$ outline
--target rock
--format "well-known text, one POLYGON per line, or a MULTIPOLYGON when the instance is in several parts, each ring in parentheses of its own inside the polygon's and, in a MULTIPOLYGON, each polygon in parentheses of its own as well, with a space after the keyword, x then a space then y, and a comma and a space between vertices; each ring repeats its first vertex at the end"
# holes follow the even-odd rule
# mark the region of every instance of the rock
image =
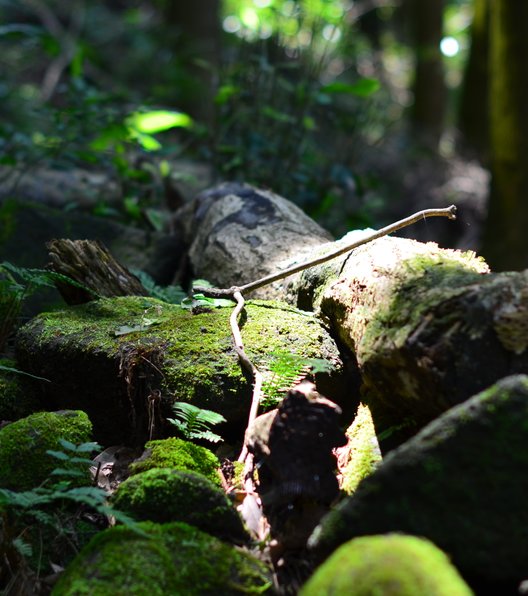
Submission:
POLYGON ((351 596, 369 596, 375 594, 397 596, 471 596, 472 592, 444 553, 427 540, 413 536, 393 534, 356 538, 339 547, 316 571, 300 591, 300 596, 328 596, 336 594, 351 596))
POLYGON ((106 596, 110 594, 147 594, 151 596, 161 596, 183 594, 187 596, 201 596, 207 594, 226 596, 241 594, 264 594, 272 584, 269 571, 262 563, 250 555, 184 523, 158 524, 144 522, 137 525, 148 535, 143 536, 126 527, 115 527, 98 534, 81 552, 60 578, 53 590, 53 596, 69 596, 73 594, 84 594, 92 596, 106 596))
MULTIPOLYGON (((221 434, 238 432, 245 427, 251 400, 251 384, 243 374, 233 347, 228 320, 231 308, 206 309, 196 312, 151 298, 135 297, 119 297, 96 301, 63 310, 39 315, 18 331, 16 345, 17 360, 23 369, 51 380, 41 386, 43 402, 49 406, 81 409, 87 412, 94 426, 94 437, 103 445, 126 443, 138 445, 152 438, 162 438, 175 429, 164 419, 171 416, 172 401, 188 401, 199 407, 217 411, 228 420, 221 434)), ((311 315, 281 304, 256 303, 247 305, 241 327, 247 353, 268 379, 272 374, 267 368, 274 352, 292 352, 301 357, 327 359, 334 372, 315 376, 318 387, 324 392, 328 386, 340 394, 327 393, 331 399, 353 402, 336 346, 318 320, 311 315)))
POLYGON ((81 411, 59 411, 57 412, 39 412, 12 423, 0 429, 0 487, 13 490, 24 491, 39 486, 48 476, 53 469, 60 467, 57 460, 46 454, 47 450, 61 450, 59 438, 78 444, 90 441, 92 427, 87 415, 81 411))
POLYGON ((362 481, 353 495, 341 503, 325 517, 310 539, 310 543, 320 557, 328 556, 336 547, 353 537, 397 531, 426 537, 447 553, 464 576, 474 584, 489 583, 500 593, 503 586, 517 584, 526 577, 526 561, 528 557, 528 509, 525 504, 528 491, 528 458, 526 451, 528 436, 528 376, 520 375, 507 378, 444 414, 403 445, 388 454, 374 473, 362 481))
POLYGON ((201 474, 172 469, 154 468, 132 476, 120 484, 112 499, 112 503, 117 510, 130 514, 134 520, 164 523, 177 521, 186 523, 219 538, 240 543, 247 541, 249 537, 244 529, 240 518, 222 490, 201 474))
POLYGON ((503 359, 506 351, 502 349, 489 320, 492 315, 491 300, 487 304, 485 292, 479 297, 479 288, 486 283, 488 266, 472 253, 441 249, 433 243, 424 244, 403 238, 384 237, 354 250, 344 261, 330 264, 320 273, 317 267, 300 280, 297 291, 305 299, 312 298, 311 308, 319 309, 321 317, 330 321, 339 338, 355 355, 361 376, 363 398, 370 408, 378 432, 392 430, 391 440, 381 447, 387 449, 410 436, 451 406, 461 402, 511 371, 503 359), (495 363, 488 362, 489 354, 494 353, 496 343, 498 359, 495 363))
MULTIPOLYGON (((431 242, 426 244, 402 238, 382 237, 318 266, 276 282, 261 290, 305 310, 314 310, 326 323, 357 369, 364 401, 370 408, 377 431, 384 436, 379 446, 386 451, 403 442, 450 407, 462 402, 505 376, 528 372, 528 272, 493 274, 485 262, 473 253, 444 249, 431 242)), ((237 285, 343 249, 368 236, 367 231, 354 231, 334 243, 311 225, 289 227, 296 210, 283 205, 285 200, 255 188, 236 185, 213 189, 196 202, 194 213, 188 212, 190 239, 197 237, 190 254, 193 268, 207 276, 220 286, 237 285), (283 235, 280 219, 289 234, 283 235), (264 255, 267 249, 272 251, 269 259, 264 255)))
POLYGON ((144 452, 141 457, 132 463, 129 468, 131 475, 146 471, 155 468, 163 468, 200 473, 216 485, 221 484, 217 471, 220 467, 220 461, 212 452, 204 447, 182 439, 172 437, 162 440, 154 440, 146 443, 144 452))

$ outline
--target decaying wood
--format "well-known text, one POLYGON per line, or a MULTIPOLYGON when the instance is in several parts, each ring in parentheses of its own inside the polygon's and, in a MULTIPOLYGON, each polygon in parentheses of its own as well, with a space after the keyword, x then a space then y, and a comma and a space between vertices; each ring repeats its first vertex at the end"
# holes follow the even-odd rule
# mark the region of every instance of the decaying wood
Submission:
MULTIPOLYGON (((413 434, 418 428, 450 407, 463 401, 504 376, 528 370, 528 272, 491 274, 486 264, 472 253, 442 249, 432 242, 427 244, 400 238, 386 237, 361 247, 333 261, 309 269, 273 286, 272 295, 289 301, 302 309, 316 309, 357 361, 364 395, 372 409, 377 430, 389 430, 392 435, 413 434)), ((252 248, 243 231, 244 211, 249 199, 217 196, 214 218, 208 219, 208 213, 201 213, 196 222, 203 226, 201 234, 210 238, 196 245, 192 253, 193 267, 206 275, 211 264, 209 249, 224 255, 224 261, 217 260, 213 281, 222 287, 239 286, 255 278, 264 257, 261 243, 252 248), (237 222, 237 236, 230 228, 229 217, 237 222), (221 204, 224 200, 235 211, 224 210, 221 204)), ((275 195, 267 194, 267 212, 276 214, 269 221, 263 220, 257 229, 260 236, 268 239, 272 254, 269 268, 275 269, 278 262, 291 266, 291 251, 270 239, 280 213, 274 206, 275 195)), ((347 237, 335 243, 321 243, 321 235, 308 225, 291 243, 301 247, 299 260, 306 260, 350 242, 347 237)), ((353 232, 360 236, 365 232, 353 232)))
POLYGON ((259 417, 249 427, 246 437, 249 450, 253 453, 258 471, 258 490, 266 516, 270 524, 271 536, 285 548, 302 548, 313 529, 340 491, 335 474, 336 460, 331 450, 346 443, 346 437, 339 425, 340 409, 332 402, 319 395, 311 382, 304 382, 290 390, 278 408, 259 417))
MULTIPOLYGON (((235 183, 220 186, 199 195, 195 201, 180 212, 179 218, 185 227, 185 233, 190 246, 189 259, 195 278, 206 279, 219 288, 227 288, 233 285, 241 285, 291 265, 291 261, 301 262, 312 247, 331 240, 330 235, 292 203, 271 192, 235 183)), ((271 298, 282 295, 282 286, 281 282, 263 288, 251 297, 271 298)))
POLYGON ((66 283, 58 282, 56 285, 67 304, 80 304, 88 302, 98 296, 148 295, 147 291, 136 276, 131 273, 113 257, 106 247, 100 241, 86 240, 55 239, 46 244, 51 261, 49 269, 66 276, 85 287, 85 289, 66 283))

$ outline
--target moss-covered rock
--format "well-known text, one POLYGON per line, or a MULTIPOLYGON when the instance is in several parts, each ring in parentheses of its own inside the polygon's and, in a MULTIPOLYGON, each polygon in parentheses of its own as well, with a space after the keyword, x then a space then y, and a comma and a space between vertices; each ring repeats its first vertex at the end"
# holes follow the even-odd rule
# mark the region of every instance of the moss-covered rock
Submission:
POLYGON ((155 468, 165 468, 196 472, 200 473, 215 484, 220 485, 220 479, 217 471, 220 466, 219 460, 210 450, 189 441, 172 437, 167 439, 150 441, 145 445, 145 450, 141 457, 130 465, 130 473, 135 474, 155 468))
POLYGON ((525 447, 528 442, 528 376, 520 375, 507 378, 449 411, 423 429, 420 433, 387 455, 375 471, 361 482, 356 491, 326 516, 310 538, 310 543, 321 557, 329 555, 338 546, 354 537, 395 531, 426 537, 447 553, 464 576, 483 583, 496 583, 496 593, 500 593, 499 584, 517 584, 525 578, 528 555, 528 508, 525 503, 528 492, 528 455, 525 447))
POLYGON ((314 574, 301 590, 300 596, 325 596, 345 594, 349 596, 370 596, 374 594, 396 596, 471 596, 472 592, 444 553, 433 544, 427 540, 412 536, 389 534, 388 535, 370 536, 353 539, 340 547, 316 570, 314 574))
MULTIPOLYGON (((251 399, 252 384, 243 374, 234 349, 228 320, 231 308, 218 308, 197 313, 151 298, 128 296, 101 300, 38 316, 20 330, 17 337, 17 357, 26 370, 53 381, 42 386, 44 398, 65 408, 82 409, 88 413, 94 425, 94 437, 103 444, 126 442, 143 443, 153 429, 161 437, 166 431, 159 419, 171 415, 172 401, 188 401, 200 407, 220 412, 228 421, 227 430, 238 431, 246 425, 251 399), (161 399, 149 398, 158 394, 160 390, 161 399)), ((338 374, 341 368, 338 350, 328 334, 315 317, 286 305, 263 303, 247 304, 241 323, 242 333, 247 353, 262 370, 266 371, 272 352, 289 351, 308 358, 315 357, 327 359, 338 374)), ((329 392, 323 393, 336 400, 329 392)))
POLYGON ((57 460, 45 453, 49 450, 61 450, 59 439, 63 438, 75 444, 91 441, 91 423, 87 415, 81 411, 60 411, 56 412, 39 412, 10 424, 0 430, 0 487, 18 491, 30 489, 39 485, 49 474, 54 468, 58 467, 57 460))
POLYGON ((361 481, 372 473, 381 460, 381 454, 371 414, 367 405, 360 404, 354 420, 346 432, 348 440, 347 448, 348 452, 348 460, 342 472, 342 477, 341 488, 348 494, 352 494, 355 490, 361 481))
MULTIPOLYGON (((0 369, 0 420, 14 421, 29 415, 40 409, 40 404, 34 393, 33 387, 26 377, 9 371, 0 369)), ((6 359, 0 359, 0 365, 11 368, 16 369, 16 362, 6 359)))
POLYGON ((113 496, 112 501, 116 509, 129 513, 134 519, 162 523, 178 521, 187 523, 218 537, 241 542, 248 538, 245 532, 240 518, 222 490, 199 473, 159 468, 154 468, 130 477, 121 484, 113 496))
POLYGON ((193 527, 180 523, 159 525, 147 522, 138 524, 148 536, 142 536, 125 527, 112 528, 97 535, 65 571, 52 591, 53 596, 82 596, 135 595, 164 596, 169 595, 204 596, 229 596, 239 594, 263 594, 271 584, 269 571, 263 564, 251 556, 193 527))

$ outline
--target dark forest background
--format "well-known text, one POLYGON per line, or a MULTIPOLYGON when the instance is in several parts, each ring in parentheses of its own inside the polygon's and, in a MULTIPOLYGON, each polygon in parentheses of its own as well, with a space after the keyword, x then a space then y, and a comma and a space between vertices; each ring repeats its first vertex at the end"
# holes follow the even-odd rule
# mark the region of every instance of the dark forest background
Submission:
MULTIPOLYGON (((205 164, 211 181, 240 180, 268 188, 291 199, 337 236, 352 228, 376 227, 416 209, 457 204, 461 219, 447 231, 426 223, 412 235, 482 252, 494 269, 521 269, 528 266, 528 133, 528 5, 504 0, 356 0, 195 0, 191 3, 174 1, 0 0, 0 188, 3 199, 17 199, 17 181, 39 170, 105 172, 119 187, 120 203, 109 204, 102 193, 91 208, 95 214, 154 229, 163 229, 182 199, 166 181, 199 176, 190 164, 205 164)), ((72 200, 64 208, 79 209, 72 200)))

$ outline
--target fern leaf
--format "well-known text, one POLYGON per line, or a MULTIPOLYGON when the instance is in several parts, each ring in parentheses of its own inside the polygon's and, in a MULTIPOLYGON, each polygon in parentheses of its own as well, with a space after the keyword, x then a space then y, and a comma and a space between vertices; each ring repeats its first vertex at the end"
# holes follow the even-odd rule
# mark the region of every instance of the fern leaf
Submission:
POLYGON ((191 438, 201 440, 205 440, 210 442, 215 443, 222 441, 222 437, 216 434, 211 431, 193 431, 191 434, 191 438))
POLYGON ((12 539, 12 544, 20 555, 24 557, 31 557, 33 552, 32 545, 24 541, 19 537, 12 539))

